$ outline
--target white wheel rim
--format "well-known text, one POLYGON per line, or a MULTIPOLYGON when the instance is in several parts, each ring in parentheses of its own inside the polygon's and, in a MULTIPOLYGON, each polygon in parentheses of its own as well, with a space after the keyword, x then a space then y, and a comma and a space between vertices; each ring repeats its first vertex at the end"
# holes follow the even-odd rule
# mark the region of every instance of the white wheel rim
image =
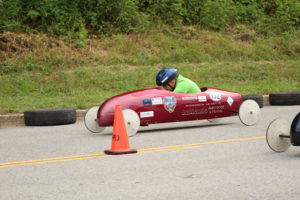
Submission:
POLYGON ((268 145, 273 151, 278 152, 283 152, 287 150, 291 145, 290 138, 285 138, 278 136, 281 135, 290 136, 290 125, 288 121, 281 119, 274 119, 270 124, 267 129, 266 136, 267 143, 268 145))
POLYGON ((127 134, 129 137, 134 136, 137 132, 140 126, 140 120, 138 114, 134 111, 130 109, 126 109, 122 111, 124 112, 123 113, 124 119, 126 126, 127 134))
POLYGON ((99 133, 103 131, 105 128, 106 127, 102 127, 98 125, 97 116, 97 114, 99 107, 97 106, 90 108, 87 112, 84 119, 85 125, 87 129, 91 132, 95 133, 99 133))
POLYGON ((219 118, 215 118, 211 119, 206 119, 210 122, 213 123, 217 123, 221 121, 221 119, 219 118))
POLYGON ((256 124, 259 119, 260 115, 260 109, 258 103, 253 100, 245 100, 241 105, 239 109, 239 117, 242 123, 248 126, 250 126, 256 124))

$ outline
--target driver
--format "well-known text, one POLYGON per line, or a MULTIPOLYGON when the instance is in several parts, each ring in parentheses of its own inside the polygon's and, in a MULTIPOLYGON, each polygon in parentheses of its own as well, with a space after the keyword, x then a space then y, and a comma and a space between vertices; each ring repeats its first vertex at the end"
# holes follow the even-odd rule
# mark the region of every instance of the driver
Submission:
POLYGON ((199 93, 201 92, 200 89, 195 82, 178 74, 177 69, 173 68, 165 68, 160 71, 159 72, 156 77, 156 83, 159 87, 160 86, 162 85, 165 90, 172 91, 178 93, 199 93))

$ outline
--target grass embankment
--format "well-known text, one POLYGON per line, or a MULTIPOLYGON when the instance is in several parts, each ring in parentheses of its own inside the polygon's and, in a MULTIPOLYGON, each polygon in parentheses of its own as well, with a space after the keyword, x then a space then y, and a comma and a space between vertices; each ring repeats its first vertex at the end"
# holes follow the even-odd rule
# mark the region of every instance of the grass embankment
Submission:
POLYGON ((74 47, 68 42, 48 37, 44 35, 18 34, 7 32, 0 34, 0 114, 13 113, 18 113, 31 109, 70 107, 82 109, 101 104, 106 98, 128 91, 151 87, 156 87, 155 82, 156 73, 163 67, 177 67, 180 73, 193 80, 201 87, 205 86, 214 87, 246 94, 257 93, 264 94, 283 91, 300 91, 300 32, 291 33, 290 35, 263 37, 243 27, 226 33, 202 31, 189 27, 183 27, 176 30, 156 30, 141 34, 116 35, 103 38, 90 38, 85 48, 79 49, 74 47))

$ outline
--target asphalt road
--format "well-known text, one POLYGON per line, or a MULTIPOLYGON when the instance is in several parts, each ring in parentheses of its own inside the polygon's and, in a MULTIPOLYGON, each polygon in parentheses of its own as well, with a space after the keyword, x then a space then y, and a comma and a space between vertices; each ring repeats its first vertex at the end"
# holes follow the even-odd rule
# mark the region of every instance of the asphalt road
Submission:
POLYGON ((287 152, 281 153, 272 152, 267 145, 265 138, 265 132, 270 122, 279 116, 291 122, 294 117, 300 110, 300 106, 271 106, 261 109, 261 119, 257 125, 248 127, 239 122, 238 117, 223 118, 219 123, 213 124, 204 120, 193 122, 166 124, 146 127, 135 136, 130 138, 130 146, 139 150, 138 154, 115 156, 108 156, 102 153, 106 149, 110 149, 111 143, 111 128, 107 129, 104 134, 92 134, 86 130, 83 123, 63 126, 45 127, 24 127, 0 129, 0 200, 20 199, 24 200, 43 199, 58 199, 62 200, 71 199, 120 199, 124 200, 143 199, 208 199, 212 200, 229 199, 244 199, 281 199, 298 200, 300 195, 300 148, 292 146, 287 152))

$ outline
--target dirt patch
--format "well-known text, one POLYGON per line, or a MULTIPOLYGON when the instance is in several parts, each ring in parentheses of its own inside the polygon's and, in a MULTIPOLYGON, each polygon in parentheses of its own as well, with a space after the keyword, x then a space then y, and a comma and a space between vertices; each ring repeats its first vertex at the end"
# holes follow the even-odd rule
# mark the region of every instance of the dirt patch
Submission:
POLYGON ((27 34, 8 32, 2 32, 4 33, 0 33, 0 61, 5 59, 8 57, 18 56, 24 53, 33 52, 45 51, 48 49, 60 47, 65 45, 63 42, 43 35, 27 34))
POLYGON ((9 32, 5 32, 0 34, 0 60, 2 60, 6 58, 7 57, 11 57, 15 55, 19 55, 23 53, 25 51, 31 51, 36 47, 35 44, 30 41, 29 38, 22 34, 17 34, 9 32))
POLYGON ((42 34, 21 33, 5 32, 0 33, 0 61, 4 61, 5 59, 10 58, 22 57, 28 55, 33 55, 40 59, 44 59, 50 56, 52 58, 65 58, 64 62, 65 61, 71 61, 74 65, 78 64, 77 61, 79 61, 80 66, 80 59, 95 59, 97 60, 104 57, 111 57, 112 55, 108 53, 105 49, 105 44, 99 42, 99 39, 88 39, 86 48, 76 48, 73 42, 68 40, 59 39, 42 34))

